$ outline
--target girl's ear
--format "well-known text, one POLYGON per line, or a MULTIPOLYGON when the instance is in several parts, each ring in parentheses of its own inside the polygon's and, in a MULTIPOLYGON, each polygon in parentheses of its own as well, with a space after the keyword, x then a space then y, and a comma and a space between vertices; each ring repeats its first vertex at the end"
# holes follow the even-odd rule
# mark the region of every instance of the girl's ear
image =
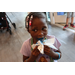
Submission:
POLYGON ((31 27, 30 28, 29 26, 28 31, 31 35, 31 27))
POLYGON ((29 28, 27 31, 30 33, 30 32, 29 28))

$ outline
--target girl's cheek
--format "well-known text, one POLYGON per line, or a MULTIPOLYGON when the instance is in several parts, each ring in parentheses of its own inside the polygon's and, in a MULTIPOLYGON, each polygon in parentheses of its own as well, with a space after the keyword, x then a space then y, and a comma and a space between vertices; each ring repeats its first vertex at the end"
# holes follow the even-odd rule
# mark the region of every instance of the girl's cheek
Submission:
POLYGON ((46 34, 43 35, 46 36, 47 36, 47 32, 46 34))
POLYGON ((45 32, 44 34, 46 37, 47 33, 47 32, 45 32))
POLYGON ((32 32, 31 35, 33 37, 37 36, 38 35, 32 32))

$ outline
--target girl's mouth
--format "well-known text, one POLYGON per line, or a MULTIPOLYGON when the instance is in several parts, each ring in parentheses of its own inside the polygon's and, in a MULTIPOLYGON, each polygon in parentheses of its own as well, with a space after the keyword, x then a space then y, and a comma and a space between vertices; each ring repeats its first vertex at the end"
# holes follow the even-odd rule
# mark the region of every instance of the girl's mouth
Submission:
POLYGON ((44 39, 44 37, 40 38, 37 38, 38 41, 39 39, 42 43, 44 39))

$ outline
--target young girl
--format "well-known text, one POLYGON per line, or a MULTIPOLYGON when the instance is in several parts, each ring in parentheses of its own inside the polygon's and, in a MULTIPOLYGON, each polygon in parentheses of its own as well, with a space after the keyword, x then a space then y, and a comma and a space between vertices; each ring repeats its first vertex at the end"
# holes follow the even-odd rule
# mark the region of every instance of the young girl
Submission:
POLYGON ((46 16, 44 13, 40 12, 32 12, 28 14, 25 21, 26 21, 25 24, 26 22, 25 26, 28 32, 30 33, 31 37, 32 38, 30 38, 24 42, 20 51, 23 55, 23 61, 26 62, 35 62, 33 61, 40 62, 49 62, 60 59, 61 57, 61 53, 59 49, 59 48, 61 45, 57 39, 53 36, 49 35, 47 35, 47 29, 48 31, 47 27, 48 29, 47 25, 46 16), (55 42, 54 45, 58 50, 53 49, 49 47, 46 45, 44 45, 44 54, 41 54, 39 50, 38 51, 38 46, 36 46, 33 50, 31 46, 32 44, 36 44, 38 40, 40 40, 44 41, 46 39, 52 39, 50 38, 55 38, 55 42))

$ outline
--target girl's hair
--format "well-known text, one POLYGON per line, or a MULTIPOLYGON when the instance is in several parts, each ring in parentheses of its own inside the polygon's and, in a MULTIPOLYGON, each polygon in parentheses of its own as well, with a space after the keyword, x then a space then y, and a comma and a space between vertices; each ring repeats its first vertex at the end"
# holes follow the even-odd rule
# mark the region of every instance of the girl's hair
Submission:
POLYGON ((46 14, 42 12, 30 12, 26 17, 25 22, 25 26, 28 31, 29 31, 29 25, 32 20, 32 19, 37 18, 45 18, 47 21, 46 16, 46 14))

